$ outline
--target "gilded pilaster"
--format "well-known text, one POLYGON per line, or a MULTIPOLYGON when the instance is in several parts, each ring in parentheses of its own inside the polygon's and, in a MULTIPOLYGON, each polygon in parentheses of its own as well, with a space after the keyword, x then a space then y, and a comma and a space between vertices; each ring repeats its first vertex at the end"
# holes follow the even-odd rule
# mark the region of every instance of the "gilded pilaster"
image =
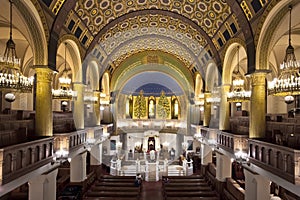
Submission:
POLYGON ((211 117, 211 103, 206 101, 208 100, 207 99, 211 97, 211 93, 206 92, 205 94, 204 92, 204 116, 203 125, 205 126, 209 126, 211 117))
POLYGON ((94 92, 94 96, 98 99, 96 103, 94 105, 94 109, 95 121, 97 126, 100 125, 101 118, 100 117, 100 93, 101 92, 98 91, 94 92))
POLYGON ((220 111, 219 128, 221 130, 230 130, 230 120, 229 122, 230 116, 230 104, 227 100, 227 94, 230 90, 230 87, 232 87, 228 84, 221 86, 221 94, 220 111))
POLYGON ((75 100, 74 101, 74 106, 73 115, 76 128, 77 129, 84 129, 84 96, 83 98, 84 85, 81 83, 76 82, 74 83, 73 84, 73 90, 77 92, 77 96, 75 100))
POLYGON ((40 66, 36 66, 35 68, 37 81, 36 92, 36 103, 35 130, 35 134, 38 136, 52 136, 53 134, 53 126, 52 105, 52 87, 53 71, 50 69, 44 66, 38 67, 40 66))
POLYGON ((263 138, 265 137, 266 125, 266 121, 265 117, 266 113, 266 72, 259 72, 261 71, 251 74, 251 87, 252 85, 251 94, 250 111, 249 138, 263 138))

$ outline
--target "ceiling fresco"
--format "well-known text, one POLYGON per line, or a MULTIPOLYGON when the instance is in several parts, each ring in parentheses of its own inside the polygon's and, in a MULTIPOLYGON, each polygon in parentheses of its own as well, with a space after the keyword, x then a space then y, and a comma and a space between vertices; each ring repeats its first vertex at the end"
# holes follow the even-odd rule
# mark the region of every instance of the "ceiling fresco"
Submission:
POLYGON ((109 60, 113 61, 114 65, 117 66, 122 62, 134 54, 144 51, 160 51, 168 53, 173 55, 185 64, 185 66, 189 67, 190 66, 196 61, 192 54, 186 49, 181 45, 173 41, 169 38, 162 38, 156 37, 152 36, 154 37, 146 37, 136 38, 118 47, 118 48, 111 56, 109 60))
POLYGON ((215 1, 215 0, 152 0, 84 0, 80 0, 76 2, 75 11, 77 14, 86 25, 91 33, 95 36, 103 28, 113 20, 125 14, 135 11, 151 9, 157 9, 169 11, 179 14, 191 20, 199 26, 212 38, 219 28, 231 14, 231 10, 224 0, 215 1))
MULTIPOLYGON (((144 16, 137 16, 133 18, 126 19, 126 20, 119 23, 102 35, 98 42, 105 51, 107 55, 109 55, 127 41, 137 37, 144 37, 163 36, 177 41, 182 44, 185 48, 189 49, 193 52, 195 56, 199 55, 203 49, 202 47, 207 45, 206 41, 202 37, 194 28, 187 24, 186 24, 179 20, 171 17, 159 15, 146 15, 144 16)), ((137 46, 133 48, 141 48, 137 46)), ((179 49, 182 50, 182 48, 179 49)))

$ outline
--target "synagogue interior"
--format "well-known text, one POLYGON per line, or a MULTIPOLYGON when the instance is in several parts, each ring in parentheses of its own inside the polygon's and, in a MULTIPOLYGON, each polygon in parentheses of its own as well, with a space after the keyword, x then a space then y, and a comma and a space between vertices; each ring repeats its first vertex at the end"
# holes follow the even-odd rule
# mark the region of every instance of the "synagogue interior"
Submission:
POLYGON ((74 199, 97 200, 130 200, 134 199, 181 200, 295 200, 300 199, 300 73, 300 0, 69 0, 1 0, 0 25, 0 200, 59 200, 74 199))

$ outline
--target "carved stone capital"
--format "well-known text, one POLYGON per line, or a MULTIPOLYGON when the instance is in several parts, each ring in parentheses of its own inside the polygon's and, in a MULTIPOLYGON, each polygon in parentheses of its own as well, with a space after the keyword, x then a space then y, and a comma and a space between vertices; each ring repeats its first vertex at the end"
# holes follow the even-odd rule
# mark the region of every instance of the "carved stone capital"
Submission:
POLYGON ((37 82, 52 82, 53 78, 53 71, 51 69, 47 68, 35 67, 35 69, 37 76, 37 82))

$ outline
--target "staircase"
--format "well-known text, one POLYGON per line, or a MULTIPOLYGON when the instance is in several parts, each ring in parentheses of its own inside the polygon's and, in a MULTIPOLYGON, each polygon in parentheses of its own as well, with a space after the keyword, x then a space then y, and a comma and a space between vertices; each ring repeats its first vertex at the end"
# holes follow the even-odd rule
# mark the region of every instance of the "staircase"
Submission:
POLYGON ((169 165, 168 168, 168 176, 182 176, 186 175, 184 173, 183 167, 179 165, 169 165))

